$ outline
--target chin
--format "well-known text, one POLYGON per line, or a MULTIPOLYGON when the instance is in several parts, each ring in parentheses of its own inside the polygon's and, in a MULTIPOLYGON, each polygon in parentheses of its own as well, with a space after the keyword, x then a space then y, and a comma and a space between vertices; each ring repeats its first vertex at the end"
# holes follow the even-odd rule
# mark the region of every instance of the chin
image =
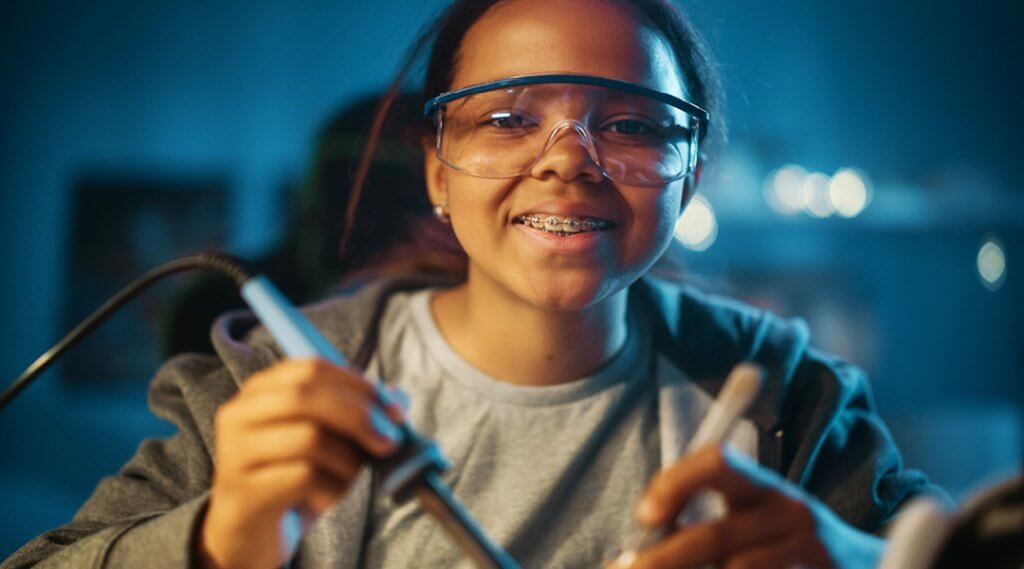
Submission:
POLYGON ((595 274, 588 271, 567 271, 561 274, 552 275, 541 278, 527 279, 519 278, 513 289, 516 294, 532 305, 545 310, 558 311, 575 311, 584 309, 594 305, 617 292, 629 284, 625 280, 602 273, 595 274))

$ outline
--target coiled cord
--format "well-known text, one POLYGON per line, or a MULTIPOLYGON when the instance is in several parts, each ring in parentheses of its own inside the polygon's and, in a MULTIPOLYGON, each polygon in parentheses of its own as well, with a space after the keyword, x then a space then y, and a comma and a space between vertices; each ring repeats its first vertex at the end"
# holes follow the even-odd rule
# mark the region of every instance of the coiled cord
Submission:
POLYGON ((0 396, 0 411, 58 358, 64 352, 78 343, 123 305, 132 299, 154 282, 173 274, 198 269, 214 271, 228 276, 240 287, 252 277, 241 260, 233 256, 215 251, 207 251, 202 253, 173 260, 157 267, 131 283, 111 298, 68 333, 65 337, 35 360, 0 396))

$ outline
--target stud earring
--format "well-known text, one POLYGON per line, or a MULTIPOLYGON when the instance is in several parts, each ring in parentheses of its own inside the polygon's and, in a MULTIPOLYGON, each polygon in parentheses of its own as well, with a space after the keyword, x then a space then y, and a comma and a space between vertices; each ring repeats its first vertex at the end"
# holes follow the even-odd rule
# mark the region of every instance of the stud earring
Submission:
POLYGON ((450 224, 450 216, 447 210, 448 202, 446 198, 442 204, 438 204, 434 206, 433 211, 436 218, 443 223, 450 224))

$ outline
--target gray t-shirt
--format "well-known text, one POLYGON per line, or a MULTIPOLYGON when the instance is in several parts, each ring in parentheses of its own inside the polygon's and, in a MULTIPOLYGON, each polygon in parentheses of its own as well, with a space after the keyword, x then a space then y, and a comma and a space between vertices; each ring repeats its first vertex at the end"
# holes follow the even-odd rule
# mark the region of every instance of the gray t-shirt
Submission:
MULTIPOLYGON (((652 343, 645 316, 631 306, 628 319, 628 337, 623 347, 593 375, 555 386, 535 387, 513 385, 492 378, 470 365, 448 345, 432 316, 428 302, 437 288, 393 295, 383 317, 380 348, 366 371, 411 394, 410 422, 421 432, 437 441, 454 466, 442 476, 492 538, 525 568, 598 567, 608 551, 621 545, 634 528, 632 514, 636 501, 659 466, 659 439, 652 343)), ((364 568, 426 567, 467 568, 474 567, 434 521, 413 502, 397 505, 375 493, 363 563, 364 568)))

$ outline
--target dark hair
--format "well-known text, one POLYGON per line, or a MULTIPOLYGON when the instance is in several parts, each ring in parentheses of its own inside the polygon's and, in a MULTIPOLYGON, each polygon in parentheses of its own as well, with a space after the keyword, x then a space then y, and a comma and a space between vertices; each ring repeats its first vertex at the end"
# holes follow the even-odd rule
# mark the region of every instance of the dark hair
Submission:
MULTIPOLYGON (((288 298, 302 304, 334 292, 333 287, 355 267, 365 266, 368 260, 359 253, 370 254, 374 248, 367 248, 341 259, 337 250, 343 229, 336 219, 350 197, 351 174, 360 163, 364 148, 363 135, 370 127, 380 96, 378 92, 347 102, 324 123, 316 137, 314 158, 303 181, 286 189, 293 198, 283 209, 285 225, 284 239, 271 251, 247 263, 254 273, 266 275, 288 298)), ((358 217, 349 230, 352 241, 375 244, 376 249, 385 250, 408 238, 406 233, 395 230, 395 226, 403 226, 430 211, 429 201, 423 189, 423 156, 417 136, 402 137, 421 115, 418 95, 398 94, 393 99, 388 119, 379 130, 378 145, 358 217), (396 202, 403 205, 398 218, 391 213, 396 202)), ((160 316, 161 352, 165 358, 185 352, 215 353, 209 331, 216 318, 226 311, 246 308, 234 283, 218 275, 201 274, 190 279, 172 298, 160 316)))
MULTIPOLYGON (((341 248, 342 255, 368 259, 352 277, 358 278, 370 275, 401 274, 412 272, 433 272, 459 282, 465 278, 468 260, 449 225, 442 224, 429 215, 420 215, 408 228, 412 237, 390 247, 377 247, 372 243, 356 243, 351 237, 351 230, 357 218, 361 195, 366 187, 383 126, 387 123, 396 97, 401 93, 413 70, 429 50, 425 73, 419 93, 420 106, 435 95, 450 89, 458 66, 461 44, 466 33, 491 8, 508 0, 455 0, 422 32, 409 51, 398 73, 380 100, 366 144, 361 164, 355 174, 347 206, 341 248)), ((705 41, 686 16, 667 0, 617 0, 632 7, 640 21, 661 34, 668 42, 680 66, 693 102, 709 111, 712 118, 701 144, 702 161, 707 162, 725 144, 726 130, 722 115, 724 95, 717 66, 705 41)), ((431 135, 432 126, 424 119, 407 126, 422 137, 431 135)), ((401 204, 396 203, 395 217, 402 215, 401 204)))

